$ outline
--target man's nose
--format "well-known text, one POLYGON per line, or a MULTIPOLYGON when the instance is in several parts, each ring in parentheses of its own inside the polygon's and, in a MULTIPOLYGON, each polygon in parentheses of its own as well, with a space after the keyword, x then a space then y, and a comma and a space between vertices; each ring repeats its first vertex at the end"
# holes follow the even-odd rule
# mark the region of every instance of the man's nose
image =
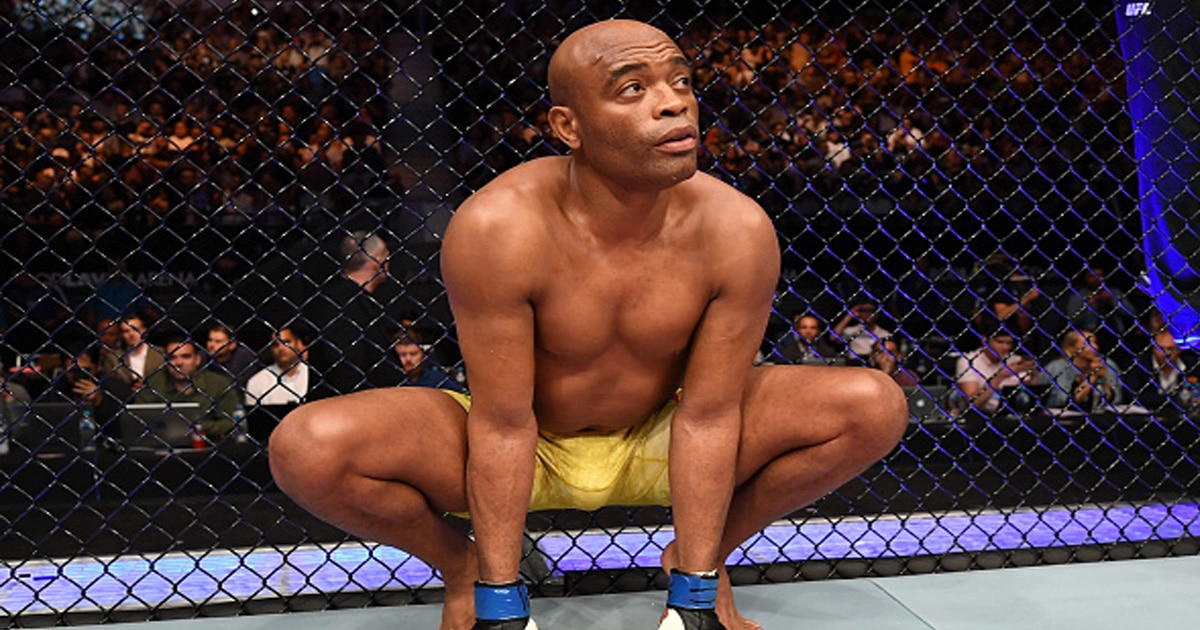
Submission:
POLYGON ((664 86, 658 91, 661 95, 657 108, 660 116, 666 118, 681 116, 687 111, 689 101, 681 92, 669 86, 664 86))

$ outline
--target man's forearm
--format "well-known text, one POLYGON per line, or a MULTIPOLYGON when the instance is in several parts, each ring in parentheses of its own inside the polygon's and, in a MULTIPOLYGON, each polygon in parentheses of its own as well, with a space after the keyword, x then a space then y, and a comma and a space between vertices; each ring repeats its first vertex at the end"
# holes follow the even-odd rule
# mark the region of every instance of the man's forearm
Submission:
POLYGON ((735 473, 741 418, 736 411, 704 417, 691 417, 677 412, 672 424, 669 471, 673 517, 681 571, 696 572, 712 571, 725 560, 720 555, 720 545, 735 484, 735 473))
POLYGON ((531 417, 527 426, 516 426, 493 423, 483 420, 468 423, 469 457, 467 467, 467 486, 469 506, 480 560, 480 580, 497 584, 518 579, 522 542, 532 486, 537 438, 536 422, 531 417))

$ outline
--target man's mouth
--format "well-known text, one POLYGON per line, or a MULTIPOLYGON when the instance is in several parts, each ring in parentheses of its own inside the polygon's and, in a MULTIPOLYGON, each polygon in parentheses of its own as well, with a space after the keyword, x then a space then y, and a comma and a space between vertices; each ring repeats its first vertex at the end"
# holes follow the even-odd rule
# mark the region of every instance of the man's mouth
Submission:
POLYGON ((677 153, 693 151, 697 148, 697 132, 695 128, 690 126, 680 126, 661 136, 656 146, 665 151, 671 153, 677 153))

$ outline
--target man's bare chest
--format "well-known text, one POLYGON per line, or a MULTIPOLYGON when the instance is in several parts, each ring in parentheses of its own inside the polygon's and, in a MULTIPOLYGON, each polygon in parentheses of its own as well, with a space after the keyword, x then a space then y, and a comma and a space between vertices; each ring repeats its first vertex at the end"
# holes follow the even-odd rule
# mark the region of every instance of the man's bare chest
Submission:
POLYGON ((609 267, 572 269, 556 275, 534 302, 535 336, 539 349, 565 361, 585 363, 606 354, 620 353, 646 360, 663 360, 686 351, 711 296, 705 279, 686 264, 663 263, 651 260, 638 265, 615 269, 609 267))

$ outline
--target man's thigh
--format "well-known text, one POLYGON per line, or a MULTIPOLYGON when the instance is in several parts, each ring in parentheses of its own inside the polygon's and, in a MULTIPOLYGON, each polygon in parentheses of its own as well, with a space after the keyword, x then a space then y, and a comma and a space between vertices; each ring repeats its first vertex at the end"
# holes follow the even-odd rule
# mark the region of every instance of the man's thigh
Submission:
POLYGON ((466 412, 456 399, 442 390, 413 387, 373 389, 317 401, 304 405, 288 416, 275 431, 289 432, 287 456, 295 459, 291 465, 327 467, 329 475, 348 474, 375 480, 401 482, 421 492, 435 508, 445 511, 464 511, 467 507, 465 480, 466 458, 466 412))
POLYGON ((870 432, 873 419, 880 415, 879 410, 894 407, 900 390, 880 371, 859 367, 833 367, 798 365, 752 367, 743 398, 743 428, 739 448, 737 482, 743 483, 772 461, 789 452, 827 442, 857 431, 870 432))

